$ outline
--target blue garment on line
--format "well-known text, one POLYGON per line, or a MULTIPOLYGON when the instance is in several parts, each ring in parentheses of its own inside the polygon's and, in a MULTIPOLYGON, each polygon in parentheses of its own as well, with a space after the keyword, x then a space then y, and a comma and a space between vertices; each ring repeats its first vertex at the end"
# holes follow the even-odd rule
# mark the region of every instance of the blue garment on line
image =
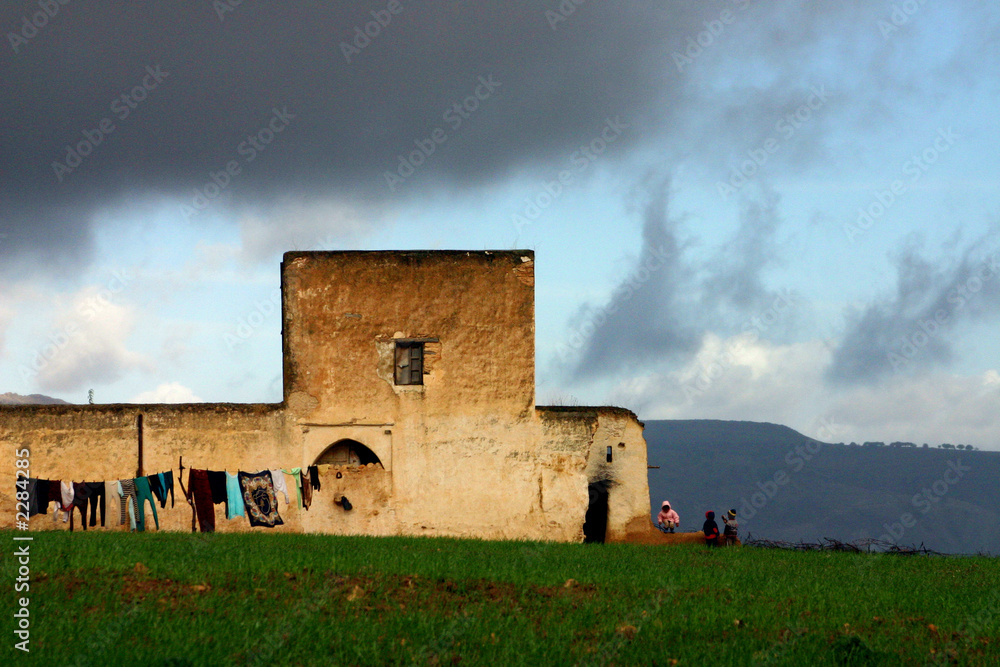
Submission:
POLYGON ((245 516, 245 508, 242 493, 237 475, 226 472, 226 487, 228 503, 227 515, 227 519, 232 519, 245 516))

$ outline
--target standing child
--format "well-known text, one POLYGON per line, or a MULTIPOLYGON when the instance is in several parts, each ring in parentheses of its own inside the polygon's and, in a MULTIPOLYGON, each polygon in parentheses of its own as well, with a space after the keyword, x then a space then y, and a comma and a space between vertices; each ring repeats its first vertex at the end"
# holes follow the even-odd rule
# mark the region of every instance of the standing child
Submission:
POLYGON ((679 515, 671 507, 669 501, 664 501, 660 511, 657 516, 657 526, 663 533, 673 533, 676 528, 679 527, 679 515))
POLYGON ((732 544, 737 540, 738 528, 738 524, 736 518, 736 513, 735 509, 730 509, 727 515, 723 515, 723 521, 725 526, 723 536, 724 534, 724 543, 727 545, 732 544))
POLYGON ((719 530, 718 526, 715 520, 715 516, 714 511, 707 511, 705 515, 706 519, 703 525, 703 531, 705 535, 706 543, 709 547, 714 547, 718 546, 719 530))

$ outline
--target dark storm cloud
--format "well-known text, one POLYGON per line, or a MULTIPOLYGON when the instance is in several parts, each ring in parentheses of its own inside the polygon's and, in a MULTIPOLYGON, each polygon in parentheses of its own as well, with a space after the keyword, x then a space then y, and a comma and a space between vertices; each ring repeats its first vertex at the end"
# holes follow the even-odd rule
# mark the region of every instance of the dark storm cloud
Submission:
MULTIPOLYGON (((382 0, 360 3, 283 2, 101 3, 73 0, 48 17, 37 0, 0 5, 0 76, 4 89, 0 143, 0 258, 8 268, 13 258, 43 259, 46 271, 87 257, 95 216, 107 208, 130 210, 148 200, 193 204, 223 183, 212 211, 270 210, 279 201, 337 200, 362 205, 424 195, 431 188, 466 188, 489 184, 531 168, 545 169, 592 137, 610 116, 630 125, 617 155, 653 145, 715 182, 721 182, 769 137, 784 141, 768 169, 825 163, 831 131, 849 122, 870 129, 892 120, 892 108, 881 101, 919 92, 921 79, 938 81, 984 51, 978 47, 997 23, 971 20, 966 51, 944 61, 942 75, 920 70, 903 77, 892 65, 911 54, 913 29, 883 40, 875 26, 889 9, 860 3, 651 2, 631 0, 615 3, 517 0, 499 3, 393 2, 382 0), (808 102, 818 85, 830 96, 791 137, 776 124, 808 102), (420 147, 434 152, 413 171, 398 161, 420 147), (66 150, 93 139, 89 154, 76 161, 66 150), (272 143, 258 149, 249 138, 278 130, 272 143), (877 71, 879 76, 858 79, 856 71, 877 71), (452 110, 467 99, 476 111, 452 110), (401 180, 387 184, 385 172, 394 172, 401 180)), ((191 224, 209 224, 197 214, 191 224)))
POLYGON ((685 245, 678 239, 678 222, 668 216, 670 179, 650 175, 645 178, 638 195, 644 199, 642 246, 634 267, 612 294, 608 303, 598 307, 587 305, 578 314, 579 325, 559 350, 562 364, 578 378, 593 377, 650 356, 675 354, 696 349, 701 333, 684 318, 685 305, 691 298, 689 269, 684 258, 685 245))
POLYGON ((592 133, 609 117, 620 116, 639 130, 622 142, 633 142, 668 115, 671 84, 665 47, 695 33, 708 8, 674 3, 669 10, 646 2, 586 3, 557 23, 545 12, 558 2, 448 3, 443 2, 295 3, 244 2, 219 16, 213 2, 117 4, 74 1, 33 29, 24 25, 41 11, 37 2, 3 3, 0 24, 7 37, 0 53, 4 91, 0 176, 0 258, 32 251, 52 260, 86 253, 92 216, 100 209, 151 196, 194 201, 194 190, 215 181, 225 185, 214 204, 264 205, 278 197, 325 195, 367 201, 414 195, 427 185, 468 187, 557 156, 592 133), (383 172, 399 167, 399 157, 419 148, 435 149, 413 175, 389 188, 383 172), (276 135, 263 149, 247 139, 268 128, 276 135), (67 151, 81 142, 93 144, 79 160, 67 151), (452 107, 469 99, 473 111, 452 107))
POLYGON ((850 315, 848 328, 834 352, 831 364, 827 370, 827 378, 836 383, 871 382, 895 373, 925 369, 953 358, 952 337, 954 330, 963 323, 976 322, 995 316, 1000 304, 1000 233, 995 230, 961 252, 953 265, 942 267, 941 263, 926 260, 912 247, 906 249, 897 261, 897 286, 895 294, 850 315))
POLYGON ((711 272, 705 280, 702 289, 703 294, 710 298, 714 307, 728 307, 740 313, 763 308, 774 298, 772 292, 765 287, 762 274, 765 269, 779 258, 776 236, 780 222, 777 209, 779 198, 772 190, 765 190, 760 201, 750 200, 742 202, 740 224, 733 239, 719 252, 711 272))
POLYGON ((627 277, 614 289, 608 302, 599 306, 586 305, 577 315, 578 324, 558 351, 563 367, 576 379, 589 379, 620 370, 695 354, 706 331, 717 331, 731 336, 751 328, 752 317, 769 309, 776 300, 787 299, 765 286, 762 274, 777 258, 776 235, 780 221, 777 211, 779 198, 768 190, 759 201, 746 200, 741 209, 740 224, 732 239, 706 261, 691 258, 693 241, 682 239, 683 219, 669 214, 670 178, 647 176, 638 189, 643 211, 643 232, 640 253, 627 277))

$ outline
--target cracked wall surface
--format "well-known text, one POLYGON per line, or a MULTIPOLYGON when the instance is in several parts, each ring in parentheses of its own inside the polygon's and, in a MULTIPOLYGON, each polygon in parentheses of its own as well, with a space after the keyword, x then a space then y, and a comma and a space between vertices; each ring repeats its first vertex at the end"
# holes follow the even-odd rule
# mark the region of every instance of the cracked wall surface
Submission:
MULTIPOLYGON (((143 473, 177 470, 180 455, 187 467, 248 471, 312 465, 328 448, 347 439, 363 444, 378 457, 382 465, 338 470, 340 477, 326 475, 309 511, 278 503, 285 525, 276 530, 381 535, 398 534, 581 541, 590 482, 600 478, 609 482, 608 540, 624 534, 625 525, 649 514, 645 443, 637 416, 625 409, 536 407, 534 392, 534 257, 531 251, 495 252, 431 251, 423 252, 287 252, 282 265, 284 397, 282 404, 234 404, 0 407, 0 441, 9 448, 30 448, 33 477, 91 482, 137 475, 137 417, 143 415, 143 473), (394 375, 396 341, 422 341, 424 348, 423 385, 395 385, 394 375), (347 495, 354 509, 346 512, 337 501, 347 495)), ((163 529, 190 530, 191 510, 180 497, 174 509, 158 510, 163 529)), ((0 501, 13 505, 13 472, 0 470, 0 501)), ((227 521, 217 505, 217 531, 248 530, 246 519, 227 521)), ((66 528, 43 515, 32 518, 32 528, 66 528)))

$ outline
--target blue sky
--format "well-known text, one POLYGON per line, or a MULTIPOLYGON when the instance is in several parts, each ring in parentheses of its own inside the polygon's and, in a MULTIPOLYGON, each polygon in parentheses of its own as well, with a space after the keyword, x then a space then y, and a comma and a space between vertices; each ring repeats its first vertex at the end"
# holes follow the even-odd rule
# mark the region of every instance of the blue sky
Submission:
MULTIPOLYGON (((581 5, 563 21, 552 21, 560 3, 520 3, 459 12, 445 3, 407 4, 348 62, 340 46, 388 5, 378 2, 336 9, 294 3, 285 11, 248 2, 221 18, 207 6, 175 13, 66 6, 33 36, 0 56, 11 99, 0 159, 0 392, 43 393, 81 403, 93 387, 97 401, 280 401, 280 324, 274 301, 281 252, 293 249, 533 249, 536 253, 538 403, 620 404, 646 418, 716 418, 779 422, 828 441, 870 440, 967 443, 1000 450, 1000 235, 998 10, 980 3, 746 3, 720 0, 704 3, 581 5), (107 116, 116 126, 62 181, 51 166, 107 116), (107 102, 153 82, 144 72, 159 62, 169 73, 121 120, 107 102), (228 182, 204 209, 191 213, 195 189, 213 195, 211 176, 228 182), (435 148, 410 172, 397 164, 422 145, 435 148), (243 141, 254 135, 271 141, 250 155, 243 141), (97 46, 115 33, 123 40, 114 54, 97 46), (389 188, 387 170, 401 179, 389 188)), ((0 11, 0 25, 15 34, 35 5, 15 2, 0 11)))

